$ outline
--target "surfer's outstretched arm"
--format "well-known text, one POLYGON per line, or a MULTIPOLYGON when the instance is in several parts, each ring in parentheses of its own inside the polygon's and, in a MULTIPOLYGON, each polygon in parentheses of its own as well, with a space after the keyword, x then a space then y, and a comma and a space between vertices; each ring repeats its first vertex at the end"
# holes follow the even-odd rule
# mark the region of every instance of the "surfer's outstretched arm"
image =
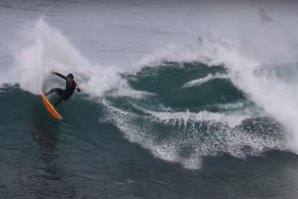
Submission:
POLYGON ((67 78, 63 75, 57 72, 53 71, 52 70, 52 74, 54 74, 64 79, 65 81, 66 79, 67 78))
POLYGON ((78 85, 76 85, 76 89, 79 93, 81 90, 78 85))

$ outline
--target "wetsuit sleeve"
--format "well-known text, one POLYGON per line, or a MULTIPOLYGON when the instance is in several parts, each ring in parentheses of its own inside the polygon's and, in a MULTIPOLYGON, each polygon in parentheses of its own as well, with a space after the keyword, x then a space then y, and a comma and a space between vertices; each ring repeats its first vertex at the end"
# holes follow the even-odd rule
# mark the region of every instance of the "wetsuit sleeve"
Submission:
POLYGON ((76 82, 76 90, 79 92, 81 92, 81 90, 77 84, 76 82))
POLYGON ((64 79, 65 81, 66 79, 67 78, 63 75, 57 72, 54 72, 52 73, 64 79))

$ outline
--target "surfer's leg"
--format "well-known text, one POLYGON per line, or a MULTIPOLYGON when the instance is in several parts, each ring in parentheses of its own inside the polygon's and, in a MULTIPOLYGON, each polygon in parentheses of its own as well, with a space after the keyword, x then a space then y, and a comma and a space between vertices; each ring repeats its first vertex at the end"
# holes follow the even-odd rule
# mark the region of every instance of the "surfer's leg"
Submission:
POLYGON ((60 102, 61 104, 62 98, 62 97, 61 97, 53 104, 55 108, 60 102))
POLYGON ((58 88, 54 88, 45 93, 45 96, 47 96, 51 94, 57 90, 55 89, 59 89, 58 88))
POLYGON ((60 96, 62 96, 64 91, 63 89, 57 88, 56 87, 55 92, 60 96))
POLYGON ((59 88, 54 88, 50 90, 44 95, 47 96, 53 93, 54 92, 55 92, 59 95, 61 96, 63 92, 63 90, 59 88))
POLYGON ((61 103, 62 100, 64 100, 64 96, 63 98, 64 94, 65 91, 59 88, 58 88, 54 91, 59 95, 59 99, 54 103, 54 107, 55 107, 60 103, 61 103))

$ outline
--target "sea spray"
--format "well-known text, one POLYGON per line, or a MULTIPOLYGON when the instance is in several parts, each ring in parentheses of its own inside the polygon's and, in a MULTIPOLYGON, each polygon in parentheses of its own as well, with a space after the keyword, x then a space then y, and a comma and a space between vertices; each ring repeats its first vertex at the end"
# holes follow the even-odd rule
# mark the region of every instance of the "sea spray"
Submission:
POLYGON ((31 30, 23 33, 26 45, 20 47, 15 54, 15 66, 8 72, 9 76, 9 82, 4 83, 15 83, 19 84, 21 88, 34 94, 38 94, 42 89, 45 90, 49 89, 55 86, 64 87, 63 82, 54 80, 50 72, 52 71, 56 71, 63 74, 73 73, 75 75, 75 79, 84 93, 88 93, 93 96, 102 97, 104 93, 119 85, 119 89, 121 89, 122 82, 120 74, 122 70, 112 66, 104 66, 93 64, 78 51, 71 43, 67 37, 62 34, 60 30, 50 25, 41 17, 31 29, 27 27, 26 31, 31 30))

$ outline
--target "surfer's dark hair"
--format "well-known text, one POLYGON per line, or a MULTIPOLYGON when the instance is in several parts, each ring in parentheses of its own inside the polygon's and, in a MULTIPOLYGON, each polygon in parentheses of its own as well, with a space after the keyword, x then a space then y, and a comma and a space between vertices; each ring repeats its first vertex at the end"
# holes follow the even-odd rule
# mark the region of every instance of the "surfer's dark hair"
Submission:
POLYGON ((71 73, 67 75, 67 79, 68 78, 74 79, 74 77, 72 73, 71 73))

